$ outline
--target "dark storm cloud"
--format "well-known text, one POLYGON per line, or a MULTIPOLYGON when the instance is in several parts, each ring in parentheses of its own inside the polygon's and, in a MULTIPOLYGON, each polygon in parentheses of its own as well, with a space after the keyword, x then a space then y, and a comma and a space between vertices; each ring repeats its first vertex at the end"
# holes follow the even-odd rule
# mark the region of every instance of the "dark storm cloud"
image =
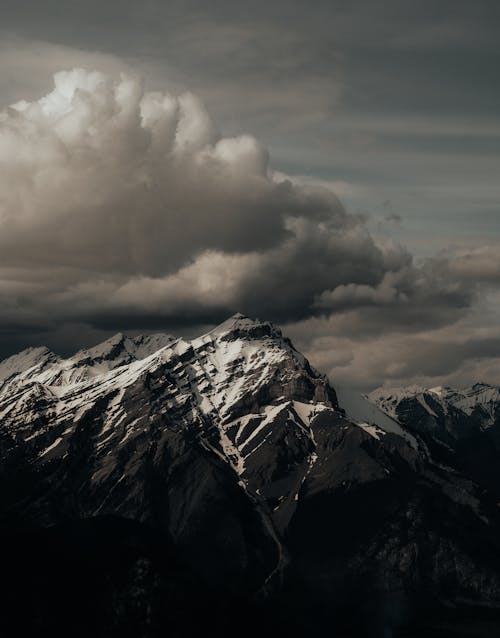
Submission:
POLYGON ((4 352, 42 341, 67 351, 74 339, 86 345, 110 330, 155 328, 181 331, 216 322, 236 310, 286 323, 317 365, 360 385, 370 386, 374 379, 411 379, 413 375, 482 375, 493 380, 498 368, 479 353, 482 368, 473 367, 474 353, 495 352, 496 333, 485 326, 487 312, 475 312, 499 287, 498 175, 500 87, 497 81, 499 5, 493 1, 316 1, 313 8, 298 0, 248 3, 223 1, 78 2, 7 0, 2 4, 0 89, 5 105, 25 98, 29 103, 0 115, 0 324, 4 352), (74 67, 99 68, 103 73, 59 76, 60 87, 44 100, 54 70, 74 67), (437 258, 428 256, 453 242, 457 245, 437 258), (404 250, 392 236, 411 247, 404 250))
POLYGON ((498 292, 490 299, 476 299, 474 305, 466 312, 448 314, 445 321, 432 325, 424 321, 420 324, 405 325, 404 317, 399 316, 399 321, 385 321, 377 323, 377 311, 373 307, 370 313, 353 310, 311 319, 288 327, 287 331, 301 349, 323 370, 329 374, 334 382, 358 387, 364 391, 372 389, 383 381, 389 385, 405 385, 417 383, 430 387, 445 384, 464 386, 480 381, 498 384, 500 372, 500 329, 498 323, 500 297, 498 292))
POLYGON ((445 376, 455 371, 467 360, 473 359, 478 360, 500 357, 500 337, 479 337, 475 336, 462 343, 450 342, 434 343, 424 340, 414 342, 408 352, 403 364, 398 371, 398 376, 412 377, 416 372, 432 377, 445 376))
POLYGON ((199 317, 200 323, 239 310, 283 322, 364 306, 378 308, 378 324, 389 309, 393 321, 438 323, 471 303, 474 288, 454 282, 450 266, 443 277, 430 261, 425 267, 416 267, 410 254, 398 245, 377 243, 367 230, 365 217, 348 213, 330 189, 295 183, 269 171, 267 150, 251 135, 225 138, 217 134, 203 105, 193 94, 171 95, 146 91, 135 77, 113 78, 101 73, 77 70, 55 74, 55 89, 36 102, 18 102, 0 115, 0 159, 2 163, 1 232, 2 320, 6 326, 16 322, 35 328, 45 322, 86 321, 91 325, 150 323, 157 321, 178 322, 183 316, 199 317))

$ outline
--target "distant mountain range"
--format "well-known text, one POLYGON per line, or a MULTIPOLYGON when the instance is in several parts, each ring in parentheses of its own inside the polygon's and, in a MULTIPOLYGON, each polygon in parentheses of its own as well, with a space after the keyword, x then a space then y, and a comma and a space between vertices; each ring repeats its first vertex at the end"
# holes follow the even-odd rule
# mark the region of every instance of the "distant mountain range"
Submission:
POLYGON ((478 383, 464 390, 459 390, 448 387, 436 387, 428 389, 415 386, 405 388, 379 389, 370 394, 369 399, 388 415, 399 422, 407 431, 411 432, 425 444, 428 452, 433 460, 452 467, 475 482, 490 493, 500 503, 500 388, 482 383, 478 383))
POLYGON ((500 635, 500 595, 500 389, 480 383, 465 391, 442 388, 379 389, 365 398, 345 388, 335 389, 274 325, 236 315, 208 333, 190 341, 163 334, 134 337, 119 335, 64 360, 45 348, 31 348, 0 362, 0 514, 6 594, 0 601, 0 635, 142 636, 251 635, 268 631, 293 636, 421 636, 458 636, 461 629, 472 626, 476 636, 500 635))

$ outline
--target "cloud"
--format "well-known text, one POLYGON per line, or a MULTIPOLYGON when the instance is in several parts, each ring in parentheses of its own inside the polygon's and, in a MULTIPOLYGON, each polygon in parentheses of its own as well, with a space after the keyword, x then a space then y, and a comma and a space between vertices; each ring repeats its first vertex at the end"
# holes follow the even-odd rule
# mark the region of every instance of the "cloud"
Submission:
POLYGON ((74 44, 70 46, 20 36, 16 29, 16 35, 2 30, 0 40, 0 65, 3 71, 0 77, 0 92, 3 101, 2 106, 15 102, 22 99, 32 100, 45 92, 53 80, 54 69, 61 68, 61 62, 68 68, 97 68, 107 74, 114 75, 129 68, 129 64, 115 55, 105 53, 93 50, 75 48, 74 44))
POLYGON ((500 284, 500 251, 498 246, 492 245, 488 245, 472 248, 468 247, 456 250, 448 256, 434 260, 435 265, 447 273, 448 276, 466 282, 473 282, 477 284, 496 285, 500 284))
POLYGON ((25 285, 28 269, 45 270, 51 283, 38 305, 72 299, 72 309, 91 308, 91 298, 106 290, 105 307, 151 312, 163 304, 165 316, 181 308, 211 305, 227 310, 237 304, 286 318, 288 314, 307 314, 316 294, 326 287, 349 283, 376 284, 388 268, 397 267, 408 259, 403 250, 390 253, 375 244, 358 216, 348 214, 330 190, 275 177, 268 171, 268 151, 252 136, 220 137, 202 103, 190 92, 179 96, 146 91, 137 77, 122 75, 117 79, 103 73, 76 69, 55 73, 53 90, 37 101, 18 101, 0 114, 0 225, 1 267, 6 286, 25 285), (281 300, 277 301, 276 286, 281 290, 281 300))
MULTIPOLYGON (((340 368, 363 379, 381 369, 387 377, 411 375, 411 365, 420 370, 422 357, 408 355, 401 370, 394 369, 377 348, 375 334, 388 353, 398 354, 385 338, 398 333, 391 343, 404 344, 405 335, 449 328, 467 316, 483 285, 498 283, 498 261, 493 247, 452 253, 418 264, 407 250, 391 241, 378 241, 369 233, 366 216, 348 212, 334 193, 336 182, 294 179, 270 169, 268 150, 250 134, 225 137, 218 132, 202 102, 192 93, 173 94, 147 91, 138 77, 75 69, 54 74, 54 88, 39 100, 20 100, 0 113, 0 322, 5 338, 3 350, 37 339, 67 346, 73 324, 80 340, 108 330, 162 328, 190 324, 211 324, 238 310, 289 325, 324 368, 340 368), (358 343, 370 339, 364 372, 361 368, 358 343), (331 332, 316 339, 318 325, 331 332)), ((419 353, 429 352, 410 337, 419 353)))
POLYGON ((383 219, 387 222, 391 222, 396 224, 400 224, 402 220, 401 216, 399 213, 393 212, 389 212, 383 219))
POLYGON ((429 386, 449 384, 461 387, 480 381, 498 384, 500 376, 500 329, 498 325, 498 313, 500 306, 500 296, 498 292, 488 298, 478 299, 474 307, 454 321, 444 322, 439 326, 425 324, 415 325, 405 330, 402 321, 398 325, 387 323, 373 331, 368 330, 369 316, 364 312, 354 310, 325 317, 318 317, 287 326, 287 331, 295 342, 319 368, 328 373, 334 383, 357 387, 364 392, 384 383, 391 385, 404 385, 415 383, 429 386))
POLYGON ((219 140, 204 107, 194 95, 187 93, 177 97, 144 92, 139 79, 123 76, 117 82, 103 74, 78 70, 56 74, 54 91, 36 102, 19 102, 5 111, 0 122, 0 150, 2 197, 0 204, 2 264, 7 265, 30 262, 109 272, 128 272, 159 275, 176 268, 202 249, 242 250, 267 248, 280 240, 285 233, 280 206, 299 206, 291 189, 273 184, 266 178, 267 158, 265 150, 250 136, 219 140))

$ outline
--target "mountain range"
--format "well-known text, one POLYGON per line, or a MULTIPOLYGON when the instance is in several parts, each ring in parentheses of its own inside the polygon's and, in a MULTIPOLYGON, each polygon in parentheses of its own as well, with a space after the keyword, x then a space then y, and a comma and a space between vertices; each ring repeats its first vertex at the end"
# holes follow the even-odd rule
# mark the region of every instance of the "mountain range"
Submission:
POLYGON ((64 359, 44 347, 28 349, 0 363, 0 524, 3 552, 3 578, 8 590, 0 602, 0 635, 145 636, 248 636, 266 632, 303 636, 466 636, 500 636, 500 389, 483 383, 466 390, 383 387, 367 396, 330 384, 273 324, 236 315, 193 341, 162 334, 129 337, 121 333, 94 347, 64 359))

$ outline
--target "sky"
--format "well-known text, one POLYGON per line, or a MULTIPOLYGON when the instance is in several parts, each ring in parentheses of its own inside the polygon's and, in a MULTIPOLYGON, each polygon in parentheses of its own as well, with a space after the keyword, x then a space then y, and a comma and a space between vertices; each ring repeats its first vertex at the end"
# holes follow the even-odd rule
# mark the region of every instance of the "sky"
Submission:
POLYGON ((461 1, 358 0, 241 2, 188 0, 128 2, 2 0, 0 34, 0 358, 28 346, 44 344, 65 355, 120 331, 163 331, 193 336, 236 312, 277 322, 317 367, 337 383, 369 390, 381 384, 465 385, 479 381, 500 384, 500 82, 500 6, 496 0, 461 1))

